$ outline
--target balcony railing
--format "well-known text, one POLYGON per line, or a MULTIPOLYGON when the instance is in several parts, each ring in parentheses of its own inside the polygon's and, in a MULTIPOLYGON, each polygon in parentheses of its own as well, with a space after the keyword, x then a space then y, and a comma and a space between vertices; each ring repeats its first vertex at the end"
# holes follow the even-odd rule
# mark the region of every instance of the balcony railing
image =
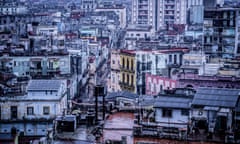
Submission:
POLYGON ((47 68, 47 72, 59 72, 60 70, 60 68, 47 68))
POLYGON ((126 67, 120 66, 120 70, 122 71, 134 73, 135 71, 135 70, 129 67, 126 67))
POLYGON ((30 72, 37 72, 35 73, 39 72, 42 72, 42 69, 36 68, 34 67, 30 67, 30 72))
POLYGON ((132 84, 127 83, 129 82, 121 82, 123 81, 119 82, 119 85, 122 86, 129 88, 134 88, 134 85, 132 84))
POLYGON ((178 79, 191 80, 201 80, 216 81, 222 81, 220 80, 229 81, 240 81, 240 77, 226 76, 217 75, 213 76, 201 76, 197 74, 193 74, 189 73, 190 74, 180 74, 178 77, 178 79))

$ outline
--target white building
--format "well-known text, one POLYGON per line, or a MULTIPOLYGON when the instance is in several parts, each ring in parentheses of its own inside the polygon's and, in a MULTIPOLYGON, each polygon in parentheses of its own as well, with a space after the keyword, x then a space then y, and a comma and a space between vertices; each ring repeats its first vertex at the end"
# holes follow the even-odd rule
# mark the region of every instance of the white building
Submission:
POLYGON ((151 26, 147 25, 129 25, 126 30, 125 41, 125 47, 130 50, 135 49, 136 45, 136 43, 138 40, 150 38, 154 33, 153 28, 151 26))
POLYGON ((4 121, 4 123, 0 123, 0 133, 10 133, 12 127, 16 127, 17 131, 24 132, 24 135, 46 135, 47 129, 50 128, 52 124, 48 122, 52 120, 58 115, 62 115, 64 111, 67 107, 67 85, 66 80, 30 80, 28 85, 27 90, 25 95, 17 96, 4 96, 0 98, 0 121, 4 121))
POLYGON ((1 97, 0 101, 1 111, 1 120, 11 120, 38 119, 42 118, 47 119, 52 119, 56 117, 57 115, 61 115, 63 112, 67 107, 67 84, 65 80, 30 80, 28 85, 27 88, 27 94, 22 96, 9 96, 1 97))
POLYGON ((150 25, 155 29, 153 30, 158 31, 159 29, 163 29, 170 24, 186 24, 187 14, 186 16, 187 10, 187 0, 137 0, 133 0, 132 7, 132 23, 135 24, 143 24, 150 25))
POLYGON ((37 26, 36 30, 36 34, 39 35, 49 35, 47 36, 53 35, 57 35, 58 33, 58 27, 56 26, 51 26, 43 25, 39 25, 41 26, 37 26))
POLYGON ((27 7, 23 6, 8 5, 4 6, 6 5, 2 6, 0 6, 0 14, 7 15, 11 15, 22 14, 26 14, 28 11, 27 7))
POLYGON ((126 7, 109 7, 111 8, 107 7, 97 7, 95 11, 98 12, 110 12, 112 11, 116 13, 119 17, 120 26, 121 28, 125 28, 127 24, 127 17, 126 13, 127 13, 126 7))
POLYGON ((155 113, 155 121, 162 129, 161 135, 164 136, 170 136, 174 138, 183 138, 184 135, 186 135, 187 131, 190 114, 190 104, 192 100, 192 98, 175 96, 159 96, 154 105, 155 113))

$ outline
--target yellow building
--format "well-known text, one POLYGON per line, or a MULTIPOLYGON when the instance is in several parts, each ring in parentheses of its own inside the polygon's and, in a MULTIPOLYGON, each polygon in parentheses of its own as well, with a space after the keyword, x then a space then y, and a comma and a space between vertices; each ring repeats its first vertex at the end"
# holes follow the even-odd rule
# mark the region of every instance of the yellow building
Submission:
POLYGON ((136 93, 136 61, 135 56, 136 54, 134 50, 121 50, 120 53, 120 86, 123 91, 127 91, 131 92, 136 93))

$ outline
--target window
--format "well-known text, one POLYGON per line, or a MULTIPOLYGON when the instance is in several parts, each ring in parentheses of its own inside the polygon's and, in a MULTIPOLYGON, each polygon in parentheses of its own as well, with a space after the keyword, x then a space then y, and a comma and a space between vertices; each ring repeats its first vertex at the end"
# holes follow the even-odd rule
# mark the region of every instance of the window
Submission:
POLYGON ((174 64, 178 63, 177 62, 177 55, 174 55, 174 64))
POLYGON ((115 64, 115 60, 112 60, 112 64, 115 64))
POLYGON ((18 111, 17 110, 17 106, 11 106, 11 119, 17 119, 17 115, 18 111))
POLYGON ((153 92, 156 92, 156 84, 154 84, 153 87, 153 92))
POLYGON ((123 72, 122 76, 122 80, 124 84, 125 82, 125 74, 123 72))
POLYGON ((64 46, 64 40, 59 40, 59 44, 60 46, 64 46))
POLYGON ((131 68, 133 71, 133 60, 131 60, 131 68))
POLYGON ((112 82, 115 83, 115 76, 116 75, 112 74, 112 82))
POLYGON ((146 61, 145 55, 142 55, 142 60, 143 62, 146 61))
POLYGON ((161 93, 163 89, 163 85, 160 85, 160 91, 161 93))
POLYGON ((33 115, 34 113, 34 108, 32 107, 27 107, 27 115, 33 115))
POLYGON ((181 115, 185 116, 189 116, 189 111, 185 109, 182 109, 181 111, 181 115))
POLYGON ((43 107, 43 114, 45 115, 49 115, 50 111, 50 108, 48 106, 44 106, 46 107, 43 107))
POLYGON ((168 118, 172 117, 172 110, 168 109, 162 109, 162 117, 170 117, 168 118))
POLYGON ((131 77, 131 84, 133 85, 134 78, 132 74, 131 77))

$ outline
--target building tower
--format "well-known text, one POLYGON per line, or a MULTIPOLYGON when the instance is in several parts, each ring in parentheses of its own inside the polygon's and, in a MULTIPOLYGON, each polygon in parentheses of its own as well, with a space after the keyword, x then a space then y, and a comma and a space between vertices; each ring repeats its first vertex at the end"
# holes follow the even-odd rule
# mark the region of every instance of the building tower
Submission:
POLYGON ((186 24, 186 16, 187 4, 187 0, 133 0, 132 7, 132 24, 151 25, 154 29, 156 31, 166 28, 168 25, 173 24, 186 24))

